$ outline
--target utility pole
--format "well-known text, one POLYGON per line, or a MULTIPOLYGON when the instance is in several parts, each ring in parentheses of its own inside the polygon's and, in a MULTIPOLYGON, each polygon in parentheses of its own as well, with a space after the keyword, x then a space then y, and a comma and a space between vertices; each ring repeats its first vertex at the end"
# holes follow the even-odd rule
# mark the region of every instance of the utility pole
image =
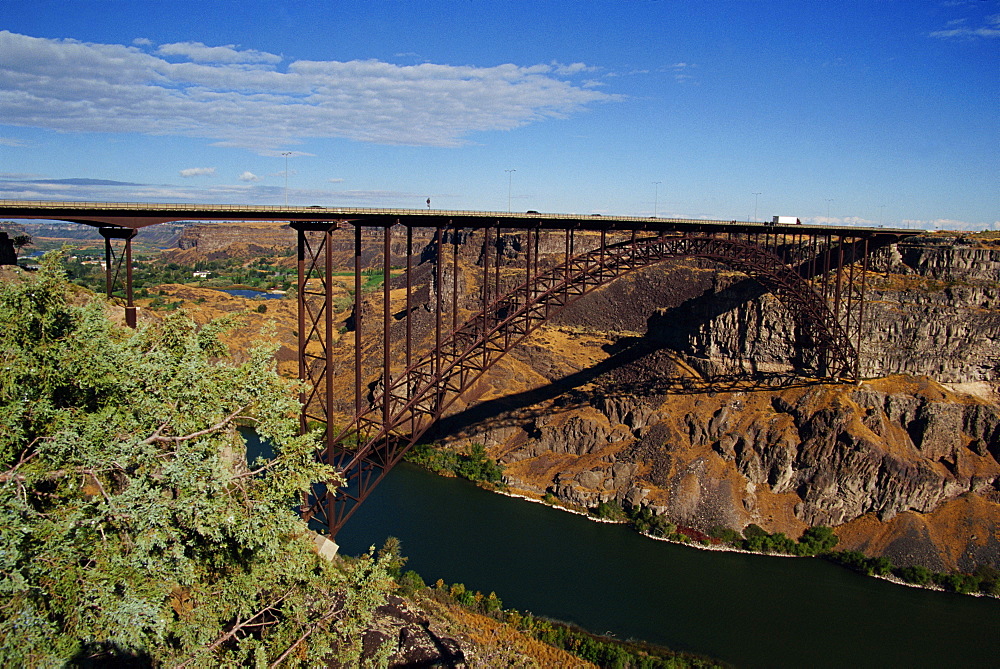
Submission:
POLYGON ((284 203, 287 208, 288 204, 288 159, 292 152, 287 151, 281 153, 285 158, 285 166, 284 175, 285 179, 284 192, 284 203))
POLYGON ((654 218, 656 218, 658 214, 658 186, 663 182, 659 181, 653 182, 655 187, 654 194, 654 218))
POLYGON ((755 192, 751 194, 753 194, 755 198, 754 205, 754 207, 753 222, 757 222, 757 208, 758 196, 762 193, 758 192, 755 192))
POLYGON ((508 213, 512 212, 511 211, 511 198, 512 176, 516 169, 507 169, 503 170, 508 174, 508 213))

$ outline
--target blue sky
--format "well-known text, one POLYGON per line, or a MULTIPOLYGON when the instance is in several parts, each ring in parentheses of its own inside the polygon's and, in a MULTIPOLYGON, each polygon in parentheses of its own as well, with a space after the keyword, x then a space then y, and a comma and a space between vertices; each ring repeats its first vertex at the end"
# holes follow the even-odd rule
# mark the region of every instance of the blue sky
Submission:
POLYGON ((419 208, 429 196, 433 208, 592 213, 745 219, 795 214, 805 221, 971 229, 1000 228, 1000 0, 712 1, 663 0, 486 2, 459 0, 336 2, 189 0, 36 0, 0 3, 0 198, 282 204, 419 208))

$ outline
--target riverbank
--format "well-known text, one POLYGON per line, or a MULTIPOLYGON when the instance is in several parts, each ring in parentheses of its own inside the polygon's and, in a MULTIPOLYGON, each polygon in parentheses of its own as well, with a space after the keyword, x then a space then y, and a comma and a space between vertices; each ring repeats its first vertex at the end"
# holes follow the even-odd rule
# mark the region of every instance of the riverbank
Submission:
POLYGON ((568 507, 558 502, 552 503, 523 491, 519 492, 510 489, 507 483, 502 489, 493 483, 472 481, 484 489, 508 497, 539 504, 571 514, 582 516, 593 522, 628 526, 632 531, 648 539, 706 551, 789 558, 818 557, 851 571, 896 585, 944 593, 952 593, 992 599, 1000 599, 1000 590, 994 577, 992 592, 986 591, 986 586, 973 586, 963 587, 963 580, 975 576, 963 574, 940 574, 924 570, 896 567, 883 558, 871 558, 855 552, 837 552, 832 550, 833 545, 827 550, 806 555, 777 551, 753 551, 719 540, 705 542, 692 539, 685 531, 705 535, 692 528, 678 527, 677 533, 687 539, 658 535, 637 529, 631 520, 617 520, 595 516, 588 510, 568 507), (906 579, 888 570, 916 573, 922 578, 935 581, 921 583, 906 579), (845 555, 852 561, 861 565, 851 564, 845 555), (950 586, 943 585, 942 581, 950 586))

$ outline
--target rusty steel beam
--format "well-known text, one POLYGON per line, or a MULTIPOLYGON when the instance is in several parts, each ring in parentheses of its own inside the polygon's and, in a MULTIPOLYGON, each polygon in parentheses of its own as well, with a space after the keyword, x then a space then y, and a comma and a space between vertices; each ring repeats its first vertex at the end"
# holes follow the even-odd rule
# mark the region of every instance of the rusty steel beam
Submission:
MULTIPOLYGON (((297 284, 296 298, 298 310, 297 334, 299 377, 307 384, 299 395, 303 407, 299 426, 305 432, 315 424, 323 424, 324 431, 321 457, 328 459, 335 452, 339 436, 329 410, 335 379, 330 367, 329 352, 333 329, 332 300, 333 293, 332 272, 333 232, 338 229, 337 223, 326 221, 299 221, 291 224, 296 231, 297 241, 297 284)), ((313 487, 311 495, 305 495, 301 501, 302 515, 314 518, 323 525, 330 526, 332 519, 325 515, 328 510, 336 507, 336 494, 330 485, 318 485, 313 487), (323 500, 322 504, 316 504, 316 500, 323 500)))

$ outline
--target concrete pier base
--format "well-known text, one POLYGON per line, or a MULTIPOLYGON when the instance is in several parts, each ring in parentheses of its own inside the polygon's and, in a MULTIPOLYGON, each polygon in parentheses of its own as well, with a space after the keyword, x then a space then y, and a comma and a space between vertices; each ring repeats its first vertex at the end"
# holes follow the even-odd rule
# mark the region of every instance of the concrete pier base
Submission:
POLYGON ((314 548, 319 556, 332 561, 337 554, 339 547, 333 540, 326 536, 319 534, 314 534, 314 548))

